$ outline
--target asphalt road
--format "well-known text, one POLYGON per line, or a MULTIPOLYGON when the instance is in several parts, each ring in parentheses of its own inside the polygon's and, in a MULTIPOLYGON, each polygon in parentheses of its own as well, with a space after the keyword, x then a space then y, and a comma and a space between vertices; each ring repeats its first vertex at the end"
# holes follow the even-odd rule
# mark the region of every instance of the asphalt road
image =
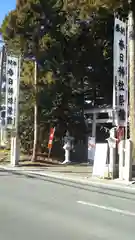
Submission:
POLYGON ((72 187, 61 183, 50 182, 45 178, 40 179, 34 178, 28 178, 28 177, 0 171, 0 239, 3 240, 115 240, 135 240, 135 196, 128 193, 123 194, 118 192, 106 190, 96 189, 93 187, 86 188, 77 186, 72 187))

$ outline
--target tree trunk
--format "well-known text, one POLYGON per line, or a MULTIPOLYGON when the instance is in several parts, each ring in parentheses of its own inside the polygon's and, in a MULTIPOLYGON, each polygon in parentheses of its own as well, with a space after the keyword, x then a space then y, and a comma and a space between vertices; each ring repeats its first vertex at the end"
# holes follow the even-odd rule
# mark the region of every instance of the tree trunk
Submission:
POLYGON ((129 14, 128 19, 128 30, 129 34, 128 39, 129 40, 128 44, 129 62, 129 104, 130 108, 129 109, 130 119, 129 123, 130 127, 130 136, 133 146, 133 161, 135 158, 135 37, 134 20, 134 16, 133 11, 134 13, 133 4, 134 6, 133 1, 130 6, 129 14))
POLYGON ((37 156, 37 152, 38 136, 38 110, 37 95, 37 64, 35 60, 35 66, 34 77, 34 81, 35 95, 35 99, 34 114, 34 135, 33 148, 33 152, 31 161, 33 162, 36 161, 37 156))

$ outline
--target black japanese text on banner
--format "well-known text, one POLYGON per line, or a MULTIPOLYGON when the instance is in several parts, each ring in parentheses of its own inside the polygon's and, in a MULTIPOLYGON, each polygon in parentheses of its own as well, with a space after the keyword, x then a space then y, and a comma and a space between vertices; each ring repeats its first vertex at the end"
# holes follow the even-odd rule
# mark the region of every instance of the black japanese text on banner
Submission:
POLYGON ((122 126, 126 126, 127 107, 128 101, 128 92, 127 73, 127 25, 126 21, 123 21, 116 17, 115 19, 114 26, 114 48, 113 53, 114 57, 113 62, 114 68, 114 72, 113 91, 113 109, 116 110, 117 116, 115 120, 116 125, 122 126))
POLYGON ((6 124, 7 128, 13 128, 14 124, 15 126, 16 107, 16 103, 17 93, 19 81, 18 82, 19 70, 19 58, 17 57, 7 56, 6 67, 6 115, 6 124))

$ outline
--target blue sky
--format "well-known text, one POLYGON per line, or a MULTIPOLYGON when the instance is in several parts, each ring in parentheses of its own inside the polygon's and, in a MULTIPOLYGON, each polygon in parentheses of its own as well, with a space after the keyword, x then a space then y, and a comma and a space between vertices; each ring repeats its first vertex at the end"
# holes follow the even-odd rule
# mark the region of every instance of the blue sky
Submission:
POLYGON ((0 26, 6 14, 7 16, 8 12, 14 9, 16 4, 16 0, 0 0, 0 26))

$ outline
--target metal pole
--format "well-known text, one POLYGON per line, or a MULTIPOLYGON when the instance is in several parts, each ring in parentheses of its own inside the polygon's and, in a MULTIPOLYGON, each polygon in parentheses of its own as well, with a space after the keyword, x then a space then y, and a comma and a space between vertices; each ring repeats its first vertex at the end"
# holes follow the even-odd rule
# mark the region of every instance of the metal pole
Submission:
POLYGON ((92 126, 92 137, 94 137, 95 138, 95 142, 96 142, 96 127, 97 123, 96 125, 97 114, 95 113, 93 113, 93 117, 92 126))

